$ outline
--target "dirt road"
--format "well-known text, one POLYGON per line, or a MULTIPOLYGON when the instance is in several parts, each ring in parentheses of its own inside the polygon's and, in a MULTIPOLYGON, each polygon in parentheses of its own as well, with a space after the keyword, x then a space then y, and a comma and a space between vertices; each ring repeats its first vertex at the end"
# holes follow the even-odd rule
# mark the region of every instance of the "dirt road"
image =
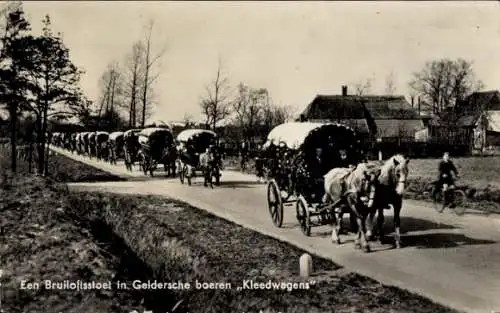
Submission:
MULTIPOLYGON (((406 200, 402 215, 403 249, 397 250, 389 246, 374 245, 374 253, 365 254, 353 248, 352 237, 344 237, 346 243, 340 246, 332 244, 329 238, 330 226, 314 228, 311 237, 307 237, 302 234, 295 220, 295 207, 285 207, 284 228, 276 228, 271 222, 267 207, 265 185, 256 183, 254 177, 235 172, 223 172, 222 185, 213 189, 203 187, 201 178, 196 179, 193 186, 181 185, 178 179, 168 179, 160 177, 148 178, 137 170, 132 173, 127 172, 122 163, 116 166, 74 155, 55 147, 55 151, 99 168, 131 179, 125 182, 84 183, 70 184, 71 188, 137 194, 151 194, 176 198, 230 220, 236 223, 290 243, 310 252, 329 259, 351 270, 378 280, 385 284, 398 286, 420 294, 442 304, 461 310, 471 312, 485 312, 500 311, 500 219, 497 215, 484 216, 477 213, 458 217, 450 213, 437 214, 432 208, 419 202, 406 200)), ((391 226, 392 220, 389 216, 386 220, 387 227, 391 226)))

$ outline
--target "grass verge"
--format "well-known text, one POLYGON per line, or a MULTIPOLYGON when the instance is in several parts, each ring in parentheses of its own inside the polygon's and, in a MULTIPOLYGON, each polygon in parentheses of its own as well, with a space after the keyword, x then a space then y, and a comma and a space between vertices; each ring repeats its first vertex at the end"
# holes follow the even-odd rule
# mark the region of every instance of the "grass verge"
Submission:
POLYGON ((3 278, 3 307, 8 312, 127 312, 135 308, 141 312, 146 308, 158 312, 172 311, 173 305, 180 304, 175 312, 306 312, 455 312, 423 298, 396 288, 384 286, 373 280, 353 274, 342 274, 339 267, 326 260, 315 258, 314 263, 317 274, 309 289, 281 290, 237 290, 244 279, 259 282, 304 282, 298 275, 298 259, 302 251, 289 245, 236 225, 185 204, 163 198, 69 192, 65 186, 39 177, 21 177, 16 179, 4 178, 0 183, 0 197, 4 200, 1 207, 0 224, 2 230, 0 256, 5 274, 3 278), (129 289, 97 290, 49 290, 42 288, 35 290, 20 290, 22 279, 28 282, 76 280, 103 282, 126 282, 129 289), (218 282, 231 283, 234 288, 227 290, 135 290, 132 285, 133 280, 171 282, 218 282))

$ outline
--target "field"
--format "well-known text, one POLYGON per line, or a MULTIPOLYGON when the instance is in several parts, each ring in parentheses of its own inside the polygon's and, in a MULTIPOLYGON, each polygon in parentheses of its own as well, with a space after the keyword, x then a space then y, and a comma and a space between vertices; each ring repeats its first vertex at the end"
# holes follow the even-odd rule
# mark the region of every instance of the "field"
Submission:
MULTIPOLYGON (((490 156, 488 157, 453 158, 453 160, 461 177, 456 185, 465 190, 468 197, 468 201, 464 204, 467 208, 471 208, 500 214, 500 156, 490 156)), ((410 162, 410 172, 407 190, 405 198, 427 201, 431 201, 430 193, 432 186, 432 182, 436 180, 438 174, 437 170, 440 159, 412 159, 410 162)), ((239 165, 238 160, 234 157, 230 157, 225 160, 225 168, 239 170, 239 165)), ((246 172, 255 174, 255 165, 252 159, 248 164, 246 172)))
MULTIPOLYGON (((490 157, 480 157, 454 158, 453 160, 458 170, 460 177, 458 184, 467 185, 479 189, 483 189, 489 186, 492 188, 500 189, 500 156, 492 156, 490 157)), ((410 178, 423 178, 431 180, 435 180, 437 177, 437 169, 440 159, 412 159, 410 162, 410 178)))
MULTIPOLYGON (((3 200, 0 214, 1 238, 5 244, 0 245, 0 258, 4 261, 2 265, 3 308, 6 312, 129 312, 134 309, 141 311, 147 308, 156 312, 172 311, 173 305, 180 304, 174 312, 257 312, 261 309, 265 312, 435 312, 455 312, 397 288, 384 286, 370 279, 347 273, 330 261, 314 258, 316 274, 308 290, 202 290, 136 290, 130 287, 133 280, 183 281, 230 282, 232 286, 241 285, 243 279, 265 282, 269 280, 277 282, 303 282, 298 276, 298 258, 303 252, 282 242, 269 238, 216 217, 186 204, 156 197, 143 197, 69 192, 65 185, 54 182, 68 175, 57 172, 58 168, 68 168, 75 162, 61 156, 50 180, 26 175, 14 178, 4 175, 1 182, 0 196, 3 200), (21 280, 33 282, 44 280, 77 280, 103 282, 128 282, 129 290, 76 291, 50 290, 20 290, 21 280)), ((94 169, 94 173, 100 177, 108 174, 94 169)))

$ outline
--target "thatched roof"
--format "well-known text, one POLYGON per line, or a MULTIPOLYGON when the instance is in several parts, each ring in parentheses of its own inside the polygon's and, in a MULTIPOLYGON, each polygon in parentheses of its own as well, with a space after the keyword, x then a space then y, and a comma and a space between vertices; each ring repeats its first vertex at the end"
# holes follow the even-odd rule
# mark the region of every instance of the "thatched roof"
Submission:
POLYGON ((329 95, 317 95, 313 101, 306 107, 302 114, 307 119, 365 119, 367 116, 367 112, 362 102, 358 99, 351 96, 329 95))
POLYGON ((364 96, 360 97, 373 118, 376 119, 394 119, 407 120, 420 119, 418 114, 405 99, 404 96, 364 96))
MULTIPOLYGON (((345 124, 357 130, 358 132, 375 134, 378 133, 377 126, 374 120, 415 120, 417 124, 421 121, 417 113, 406 100, 403 96, 378 96, 326 95, 317 95, 313 101, 306 107, 302 114, 303 118, 309 121, 318 121, 327 120, 334 121, 345 124)), ((415 127, 409 127, 409 131, 415 127)))

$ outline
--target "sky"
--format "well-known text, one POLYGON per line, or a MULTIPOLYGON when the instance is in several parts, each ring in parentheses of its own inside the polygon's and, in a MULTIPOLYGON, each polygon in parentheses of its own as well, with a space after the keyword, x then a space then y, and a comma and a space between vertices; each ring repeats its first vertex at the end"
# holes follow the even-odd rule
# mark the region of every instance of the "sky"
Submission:
POLYGON ((242 82, 254 88, 267 88, 276 104, 292 106, 299 113, 318 94, 341 94, 341 85, 351 85, 369 78, 373 79, 372 94, 384 94, 387 76, 393 73, 396 85, 396 93, 407 96, 409 92, 408 83, 413 73, 422 69, 426 61, 444 58, 464 58, 473 62, 476 74, 485 84, 487 90, 500 90, 500 6, 498 1, 468 2, 289 2, 251 2, 87 1, 26 1, 24 8, 35 32, 39 32, 44 14, 50 14, 54 31, 61 32, 75 64, 87 71, 80 83, 88 97, 96 102, 99 96, 99 78, 111 61, 123 61, 135 41, 144 38, 146 25, 152 18, 155 22, 152 37, 153 53, 166 49, 157 69, 160 74, 155 86, 156 104, 152 118, 169 121, 182 120, 186 114, 201 120, 200 99, 206 95, 206 87, 215 77, 220 58, 223 70, 233 87, 242 82))

